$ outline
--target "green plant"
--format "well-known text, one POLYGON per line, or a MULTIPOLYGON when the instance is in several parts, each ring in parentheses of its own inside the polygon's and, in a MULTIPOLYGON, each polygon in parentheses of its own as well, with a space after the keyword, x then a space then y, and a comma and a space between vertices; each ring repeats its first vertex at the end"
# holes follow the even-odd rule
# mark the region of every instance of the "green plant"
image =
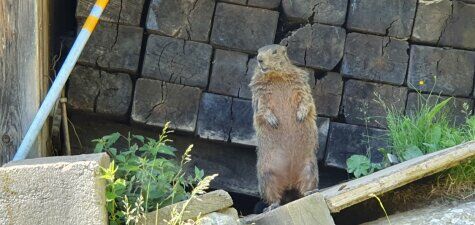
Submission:
POLYGON ((103 177, 108 183, 106 191, 107 207, 109 214, 109 220, 111 224, 135 224, 145 212, 149 212, 158 208, 188 199, 191 194, 186 190, 192 190, 195 184, 199 183, 204 175, 204 171, 194 167, 194 176, 190 175, 186 176, 185 169, 186 164, 191 161, 190 154, 193 146, 191 145, 186 149, 179 162, 175 161, 175 155, 176 149, 168 145, 172 141, 168 138, 169 130, 168 132, 168 122, 163 129, 158 140, 137 135, 122 136, 118 133, 108 135, 94 141, 96 144, 95 152, 107 152, 113 160, 109 167, 103 169, 103 177), (119 150, 113 146, 122 138, 127 144, 127 148, 119 150))
MULTIPOLYGON (((449 102, 454 100, 452 98, 448 98, 438 103, 431 102, 431 98, 438 98, 438 96, 429 95, 426 99, 419 92, 419 104, 416 111, 409 114, 405 114, 398 109, 387 105, 380 98, 376 101, 385 108, 387 113, 386 117, 388 130, 388 134, 387 138, 390 145, 387 149, 379 149, 386 156, 387 153, 397 156, 398 160, 402 162, 416 157, 460 144, 467 141, 475 140, 475 116, 468 116, 471 114, 468 105, 464 105, 462 111, 466 113, 467 117, 465 123, 456 126, 450 118, 454 117, 451 111, 446 108, 449 102)), ((450 169, 441 176, 446 177, 451 187, 456 187, 467 186, 467 190, 475 188, 475 163, 473 160, 454 168, 450 169)), ((353 155, 347 161, 348 172, 353 174, 357 177, 366 175, 383 168, 389 165, 387 157, 385 157, 382 163, 378 164, 371 163, 371 156, 353 155)))

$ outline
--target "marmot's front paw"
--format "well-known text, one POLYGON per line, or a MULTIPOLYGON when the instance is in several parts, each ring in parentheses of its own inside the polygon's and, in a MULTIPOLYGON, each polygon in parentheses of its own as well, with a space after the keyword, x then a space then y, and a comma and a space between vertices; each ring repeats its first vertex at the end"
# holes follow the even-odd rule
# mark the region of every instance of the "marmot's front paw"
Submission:
POLYGON ((305 118, 306 117, 308 112, 304 110, 300 110, 298 111, 297 112, 297 121, 299 122, 303 122, 305 118))
POLYGON ((279 122, 277 118, 273 113, 267 113, 265 116, 265 118, 268 123, 272 128, 276 129, 278 127, 279 123, 279 122))

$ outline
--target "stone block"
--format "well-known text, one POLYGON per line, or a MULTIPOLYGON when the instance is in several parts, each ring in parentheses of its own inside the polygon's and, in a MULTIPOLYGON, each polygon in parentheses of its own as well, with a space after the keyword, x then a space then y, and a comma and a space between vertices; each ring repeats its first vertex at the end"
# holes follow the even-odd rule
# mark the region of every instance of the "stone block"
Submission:
POLYGON ((100 22, 85 47, 78 61, 80 63, 92 66, 98 66, 105 69, 110 70, 130 73, 134 74, 137 73, 139 62, 142 40, 143 31, 142 28, 122 25, 118 25, 105 22, 100 22))
POLYGON ((248 0, 248 3, 246 3, 250 6, 261 7, 261 8, 274 9, 280 6, 281 0, 248 0))
MULTIPOLYGON (((144 5, 145 0, 110 0, 100 19, 104 21, 122 24, 135 26, 139 26, 144 5)), ((78 0, 77 3, 76 13, 76 17, 85 19, 87 18, 97 0, 78 0)))
POLYGON ((68 104, 73 109, 88 112, 93 112, 104 115, 122 118, 127 115, 131 103, 133 83, 130 77, 128 74, 120 73, 114 74, 78 65, 77 65, 73 71, 69 82, 68 97, 68 104))
POLYGON ((192 1, 186 0, 153 0, 151 1, 147 17, 146 27, 149 32, 156 33, 168 36, 189 40, 205 42, 208 42, 209 33, 211 28, 211 23, 215 6, 215 0, 196 0, 192 1))
POLYGON ((283 40, 280 44, 287 46, 289 58, 297 65, 302 66, 310 67, 315 69, 328 70, 334 69, 343 57, 344 47, 346 35, 345 29, 339 27, 317 24, 307 25, 293 32, 291 36, 283 40))
POLYGON ((247 77, 247 71, 248 55, 243 53, 236 52, 216 49, 214 56, 213 65, 210 81, 209 88, 208 88, 210 92, 236 97, 240 97, 241 93, 241 90, 246 89, 245 93, 250 93, 249 83, 250 81, 250 77, 247 77))
POLYGON ((383 128, 387 126, 386 120, 387 112, 383 104, 391 108, 393 107, 401 112, 404 112, 407 95, 407 88, 394 86, 383 84, 372 83, 355 80, 348 80, 345 85, 344 96, 343 95, 342 106, 343 114, 347 123, 368 126, 381 127, 383 128))
POLYGON ((441 36, 443 32, 446 27, 448 20, 451 15, 452 9, 452 1, 444 0, 443 1, 433 2, 429 4, 422 2, 418 3, 418 7, 415 18, 413 32, 411 38, 413 41, 422 43, 437 44, 439 43, 441 36))
POLYGON ((350 0, 349 12, 346 27, 350 30, 365 32, 388 36, 400 38, 408 38, 411 36, 411 32, 415 15, 417 0, 350 0))
POLYGON ((161 80, 162 81, 190 86, 194 86, 202 88, 207 88, 212 51, 212 46, 206 44, 167 37, 155 35, 150 35, 147 43, 142 74, 142 77, 161 80))
POLYGON ((260 47, 274 43, 274 39, 276 32, 279 14, 278 12, 269 10, 222 3, 217 3, 217 4, 213 27, 211 35, 211 43, 215 45, 243 51, 255 53, 260 47))
POLYGON ((231 129, 231 114, 232 98, 225 96, 208 93, 204 93, 201 100, 198 117, 197 126, 197 133, 199 137, 208 139, 213 140, 225 141, 225 142, 229 140, 231 129))
POLYGON ((253 125, 253 113, 252 104, 250 100, 246 100, 234 98, 232 106, 232 121, 231 138, 231 142, 246 145, 253 146, 257 146, 257 141, 254 130, 253 125))
POLYGON ((355 154, 362 155, 367 155, 368 151, 371 156, 371 161, 374 163, 380 163, 383 159, 383 155, 377 150, 380 148, 386 148, 390 145, 385 140, 387 133, 387 131, 379 129, 347 124, 331 122, 330 127, 326 153, 325 164, 327 166, 334 167, 342 169, 346 169, 346 162, 348 158, 355 154))
POLYGON ((340 26, 344 24, 346 16, 348 0, 282 0, 283 11, 290 20, 304 22, 308 21, 317 23, 333 25, 340 26))
POLYGON ((105 197, 106 183, 104 179, 100 178, 101 174, 100 167, 108 167, 109 161, 107 154, 93 154, 87 155, 53 157, 22 160, 9 163, 0 168, 0 205, 0 224, 38 224, 42 225, 57 224, 104 224, 108 224, 108 216, 105 197))
POLYGON ((168 122, 170 122, 170 128, 176 130, 190 132, 194 132, 196 124, 199 105, 201 94, 201 90, 198 88, 168 83, 161 81, 146 79, 138 79, 136 84, 132 110, 132 121, 141 124, 162 127, 168 122))
POLYGON ((343 87, 344 83, 341 74, 333 72, 329 72, 324 75, 326 76, 316 80, 316 84, 313 91, 314 100, 317 108, 318 115, 326 116, 331 117, 337 117, 338 115, 342 97, 343 87))
POLYGON ((448 46, 457 48, 461 48, 475 50, 475 4, 470 4, 460 1, 452 1, 453 6, 452 7, 451 15, 448 20, 445 29, 440 37, 440 44, 444 46, 448 46))
POLYGON ((323 161, 325 154, 326 147, 328 135, 329 130, 330 120, 329 118, 321 117, 317 117, 318 137, 318 146, 317 155, 318 161, 323 161))
POLYGON ((400 40, 388 37, 383 37, 374 35, 370 35, 355 33, 351 33, 347 35, 345 52, 341 68, 341 73, 346 76, 353 78, 384 82, 392 84, 400 85, 404 84, 409 58, 409 44, 405 41, 400 40))
MULTIPOLYGON (((452 98, 447 104, 444 109, 441 113, 447 115, 446 118, 452 122, 458 125, 465 123, 467 116, 471 115, 474 103, 472 99, 466 98, 452 98)), ((419 111, 424 105, 433 106, 449 98, 450 97, 436 95, 422 94, 411 92, 408 96, 406 108, 406 115, 410 115, 414 113, 419 111)))
POLYGON ((475 52, 461 50, 437 48, 433 47, 412 45, 411 48, 410 59, 408 73, 408 86, 421 91, 436 93, 440 93, 445 95, 468 96, 472 93, 475 64, 475 52))
POLYGON ((248 0, 217 0, 221 2, 231 3, 243 5, 246 5, 248 0))

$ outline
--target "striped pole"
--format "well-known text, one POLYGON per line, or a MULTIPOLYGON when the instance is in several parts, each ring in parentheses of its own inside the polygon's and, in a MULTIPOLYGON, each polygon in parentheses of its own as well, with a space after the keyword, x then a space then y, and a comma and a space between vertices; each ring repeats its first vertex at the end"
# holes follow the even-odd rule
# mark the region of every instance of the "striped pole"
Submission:
POLYGON ((102 13, 109 2, 109 0, 97 0, 97 1, 92 10, 75 41, 56 78, 42 103, 38 112, 35 117, 13 159, 13 161, 25 159, 39 134, 47 118, 54 106, 61 93, 68 78, 76 63, 88 40, 96 26, 102 13))

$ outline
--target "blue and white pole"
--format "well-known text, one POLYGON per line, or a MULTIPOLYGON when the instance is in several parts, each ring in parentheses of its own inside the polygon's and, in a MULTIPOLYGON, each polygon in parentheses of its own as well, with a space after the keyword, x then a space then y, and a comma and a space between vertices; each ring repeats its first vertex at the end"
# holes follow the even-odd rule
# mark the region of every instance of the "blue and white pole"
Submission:
POLYGON ((54 106, 62 91, 67 80, 87 42, 98 22, 105 8, 109 2, 109 0, 97 0, 81 31, 75 41, 57 76, 40 107, 40 108, 19 147, 13 159, 13 161, 25 159, 36 140, 47 118, 54 106))

